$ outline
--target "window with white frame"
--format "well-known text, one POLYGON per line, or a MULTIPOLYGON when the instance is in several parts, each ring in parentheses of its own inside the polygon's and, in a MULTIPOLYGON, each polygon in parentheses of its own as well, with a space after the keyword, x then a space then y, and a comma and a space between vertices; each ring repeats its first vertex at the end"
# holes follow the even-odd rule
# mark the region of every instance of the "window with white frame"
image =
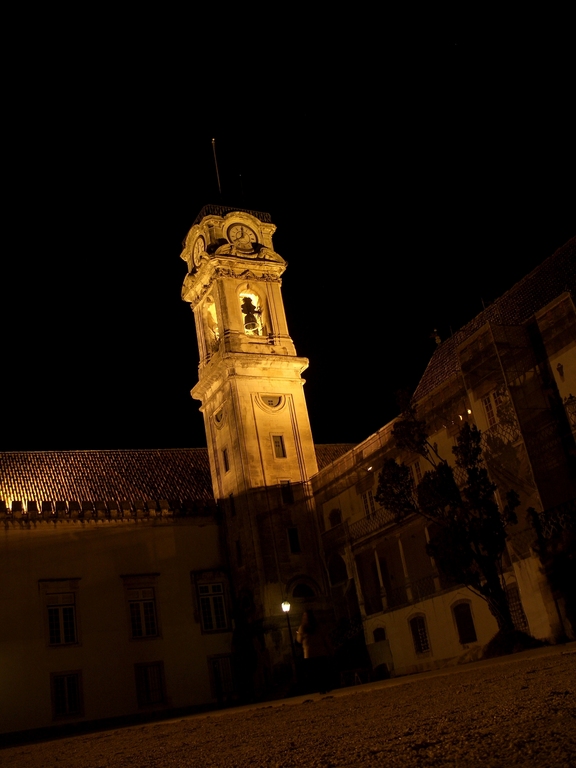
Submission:
POLYGON ((362 497, 365 515, 368 517, 375 513, 375 503, 372 491, 368 490, 362 494, 362 497))
POLYGON ((152 639, 160 636, 160 632, 156 593, 156 586, 159 574, 138 574, 122 576, 126 593, 130 634, 130 638, 134 640, 152 639))
POLYGON ((225 598, 224 583, 199 583, 197 586, 199 599, 202 627, 205 632, 221 631, 227 630, 228 626, 225 598))
POLYGON ((47 594, 46 599, 48 615, 48 621, 49 643, 51 646, 77 644, 75 593, 62 593, 60 594, 47 594))
POLYGON ((498 409, 502 402, 501 396, 495 390, 484 397, 482 401, 486 416, 489 429, 498 423, 498 409))
POLYGON ((39 588, 43 601, 44 620, 48 645, 53 647, 73 645, 79 643, 79 638, 77 608, 77 597, 79 585, 79 579, 66 579, 62 580, 39 580, 39 588))
POLYGON ((130 623, 131 635, 133 639, 142 638, 154 637, 158 636, 158 625, 157 621, 155 593, 154 588, 145 588, 141 589, 128 589, 127 594, 130 618, 130 623))

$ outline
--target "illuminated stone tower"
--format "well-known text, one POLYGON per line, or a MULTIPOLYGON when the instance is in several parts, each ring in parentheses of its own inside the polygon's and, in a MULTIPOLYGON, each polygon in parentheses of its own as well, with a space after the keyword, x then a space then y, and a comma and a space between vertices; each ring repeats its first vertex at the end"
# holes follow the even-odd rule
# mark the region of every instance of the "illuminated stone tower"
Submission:
POLYGON ((280 605, 287 597, 293 605, 292 619, 297 627, 302 611, 310 607, 322 611, 327 609, 327 588, 308 478, 318 471, 301 376, 309 361, 297 355, 288 331, 281 293, 281 278, 287 263, 273 248, 272 238, 275 228, 268 214, 206 205, 189 232, 182 255, 188 266, 182 296, 193 306, 200 354, 199 379, 191 395, 202 402, 214 493, 224 513, 224 525, 234 591, 237 626, 264 626, 267 673, 287 665, 291 657, 289 638, 280 605))
POLYGON ((201 401, 209 450, 214 494, 218 500, 247 493, 257 488, 303 483, 318 470, 304 395, 302 373, 308 367, 308 359, 298 357, 288 332, 281 292, 281 276, 288 265, 273 249, 272 238, 275 228, 268 214, 207 206, 201 212, 186 239, 182 257, 187 262, 189 271, 184 282, 182 295, 193 307, 200 353, 199 380, 191 395, 201 401))

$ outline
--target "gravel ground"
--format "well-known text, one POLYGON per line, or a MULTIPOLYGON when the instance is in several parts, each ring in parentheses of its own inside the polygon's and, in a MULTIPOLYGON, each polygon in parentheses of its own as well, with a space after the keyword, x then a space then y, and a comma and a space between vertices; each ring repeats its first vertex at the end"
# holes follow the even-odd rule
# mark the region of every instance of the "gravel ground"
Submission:
POLYGON ((299 699, 113 730, 0 750, 1 768, 215 768, 261 768, 360 766, 438 766, 529 767, 576 767, 576 650, 573 644, 562 649, 548 649, 435 673, 400 679, 299 699))

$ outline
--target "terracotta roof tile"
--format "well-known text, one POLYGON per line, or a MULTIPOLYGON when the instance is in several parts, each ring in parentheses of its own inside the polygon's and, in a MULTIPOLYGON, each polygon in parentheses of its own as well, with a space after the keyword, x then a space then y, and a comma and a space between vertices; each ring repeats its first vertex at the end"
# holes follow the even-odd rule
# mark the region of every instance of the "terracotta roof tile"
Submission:
POLYGON ((318 445, 315 445, 315 449, 318 467, 319 471, 337 459, 341 456, 354 448, 356 444, 322 444, 318 445))
MULTIPOLYGON (((192 449, 64 451, 44 452, 16 452, 0 453, 0 499, 8 502, 17 501, 55 502, 66 501, 94 502, 99 501, 142 501, 163 499, 184 501, 211 502, 213 497, 207 448, 192 449)), ((315 445, 319 468, 324 467, 355 446, 346 444, 315 445)))
POLYGON ((213 500, 207 449, 175 449, 171 450, 120 450, 98 451, 13 452, 0 454, 0 500, 34 500, 131 501, 153 499, 175 499, 208 502, 213 500))

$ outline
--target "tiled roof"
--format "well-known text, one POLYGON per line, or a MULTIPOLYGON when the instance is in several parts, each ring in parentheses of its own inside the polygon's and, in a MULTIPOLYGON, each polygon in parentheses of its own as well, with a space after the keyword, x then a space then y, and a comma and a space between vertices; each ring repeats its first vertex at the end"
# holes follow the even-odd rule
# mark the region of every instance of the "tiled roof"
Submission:
POLYGON ((419 400, 425 397, 449 378, 459 372, 457 347, 488 322, 494 325, 518 325, 524 323, 540 309, 564 292, 569 291, 576 297, 576 238, 572 238, 555 253, 451 337, 441 344, 434 353, 414 394, 414 399, 419 400))
POLYGON ((341 456, 354 448, 356 444, 322 444, 318 445, 315 445, 315 449, 318 467, 319 471, 337 459, 341 456))
MULTIPOLYGON (((134 502, 160 499, 203 502, 213 501, 208 453, 206 448, 191 449, 63 451, 45 452, 16 452, 0 453, 0 499, 8 502, 15 501, 124 501, 134 502)), ((325 467, 354 446, 346 444, 315 445, 319 468, 325 467)))
POLYGON ((32 452, 0 453, 0 500, 102 501, 132 501, 159 499, 205 502, 210 502, 213 498, 207 449, 176 449, 172 450, 123 450, 32 452))

